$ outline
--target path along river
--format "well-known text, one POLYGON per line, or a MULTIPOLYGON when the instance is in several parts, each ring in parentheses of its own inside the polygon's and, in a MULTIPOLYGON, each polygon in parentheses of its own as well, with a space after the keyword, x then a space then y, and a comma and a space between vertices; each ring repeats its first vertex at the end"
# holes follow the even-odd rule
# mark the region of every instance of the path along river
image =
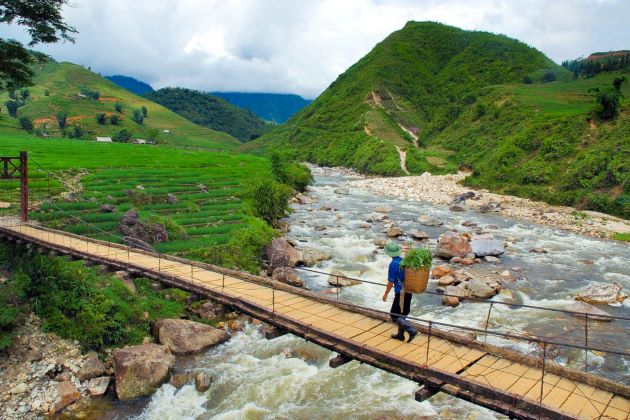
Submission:
MULTIPOLYGON (((127 403, 105 401, 100 408, 103 417, 152 419, 323 418, 396 418, 489 419, 502 417, 487 410, 442 394, 422 403, 414 401, 415 384, 371 367, 353 362, 334 370, 328 367, 330 352, 290 334, 270 341, 263 339, 256 326, 248 325, 245 331, 236 335, 228 342, 203 354, 178 360, 176 371, 207 369, 215 379, 207 393, 197 393, 191 384, 179 389, 166 384, 152 397, 127 403)), ((517 266, 523 271, 511 271, 517 279, 506 284, 509 291, 493 297, 498 302, 509 298, 521 303, 561 309, 572 303, 574 294, 593 283, 619 282, 626 291, 630 290, 630 247, 626 244, 583 237, 501 216, 466 212, 450 212, 446 207, 381 197, 352 187, 353 174, 315 168, 315 182, 307 195, 316 199, 315 203, 295 206, 289 221, 292 227, 288 235, 300 246, 311 246, 328 252, 332 258, 313 268, 326 272, 339 269, 347 275, 384 284, 389 258, 374 246, 374 239, 384 237, 382 222, 365 226, 367 217, 380 205, 393 209, 388 215, 405 233, 417 228, 426 231, 433 240, 452 226, 460 231, 482 230, 500 238, 514 237, 516 241, 498 264, 482 263, 473 268, 482 272, 502 271, 517 266), (425 213, 445 223, 437 227, 421 226, 416 219, 425 213), (547 249, 547 254, 529 253, 535 247, 547 249), (477 227, 466 228, 461 225, 465 221, 476 223, 477 227)), ((489 323, 491 330, 535 334, 579 339, 584 321, 554 312, 495 305, 489 323)), ((439 295, 422 295, 414 298, 412 316, 483 329, 488 311, 487 304, 464 303, 455 308, 443 307, 439 295)), ((630 325, 626 322, 614 321, 610 323, 593 322, 588 326, 592 343, 629 350, 630 325)), ((591 351, 588 355, 589 369, 620 382, 630 383, 630 359, 591 351)), ((341 299, 387 311, 390 304, 382 302, 383 286, 362 284, 341 290, 341 299)), ((585 352, 555 347, 551 353, 556 362, 582 369, 585 352)), ((488 336, 487 341, 537 355, 537 348, 531 344, 488 336)), ((309 288, 319 290, 329 288, 326 275, 299 271, 309 288)), ((624 304, 599 306, 611 314, 629 316, 628 298, 624 304)), ((437 285, 431 282, 429 291, 437 285)))

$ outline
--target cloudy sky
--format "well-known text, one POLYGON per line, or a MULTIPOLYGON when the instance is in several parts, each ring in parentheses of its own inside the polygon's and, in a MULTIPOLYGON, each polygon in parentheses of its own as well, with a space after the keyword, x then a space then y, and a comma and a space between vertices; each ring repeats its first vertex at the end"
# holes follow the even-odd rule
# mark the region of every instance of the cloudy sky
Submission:
MULTIPOLYGON (((344 70, 368 52, 375 44, 410 20, 432 20, 464 28, 502 33, 519 39, 541 50, 557 62, 597 51, 630 48, 630 0, 70 0, 72 5, 64 9, 64 17, 79 30, 75 43, 36 47, 59 59, 83 64, 104 75, 121 74, 136 77, 156 87, 183 86, 202 90, 298 93, 309 98, 317 96, 344 70)), ((22 28, 0 24, 0 37, 29 41, 22 28)))

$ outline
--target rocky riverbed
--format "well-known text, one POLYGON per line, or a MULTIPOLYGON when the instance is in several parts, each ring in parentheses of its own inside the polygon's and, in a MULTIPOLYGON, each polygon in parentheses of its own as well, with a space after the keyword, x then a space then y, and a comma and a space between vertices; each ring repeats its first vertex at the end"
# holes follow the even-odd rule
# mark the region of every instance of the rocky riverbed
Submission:
POLYGON ((448 205, 459 204, 453 211, 462 211, 468 208, 478 212, 495 212, 503 216, 516 218, 547 226, 594 237, 607 238, 616 232, 630 233, 630 223, 625 220, 598 212, 588 211, 577 212, 574 208, 559 206, 553 206, 542 202, 506 195, 500 195, 484 190, 472 190, 460 184, 468 174, 464 172, 450 175, 433 175, 426 173, 419 176, 388 178, 369 178, 359 179, 349 182, 348 188, 359 188, 379 195, 414 201, 423 201, 441 205, 448 205), (471 197, 459 203, 453 203, 455 198, 464 196, 472 192, 471 197))

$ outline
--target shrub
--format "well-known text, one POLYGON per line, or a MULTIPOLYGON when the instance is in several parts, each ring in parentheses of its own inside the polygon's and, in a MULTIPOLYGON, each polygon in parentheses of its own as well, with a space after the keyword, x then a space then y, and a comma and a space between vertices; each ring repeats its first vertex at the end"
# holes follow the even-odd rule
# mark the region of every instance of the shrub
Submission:
POLYGON ((86 87, 82 87, 80 90, 80 93, 91 99, 96 100, 100 99, 100 92, 97 90, 92 90, 86 87))
POLYGON ((146 107, 147 106, 142 106, 141 109, 143 116, 143 117, 147 117, 148 113, 148 111, 146 107))
POLYGON ((109 119, 111 124, 114 125, 118 125, 120 121, 120 117, 118 115, 114 114, 112 115, 111 115, 109 119))
POLYGON ((15 100, 10 100, 5 103, 8 112, 11 117, 15 118, 17 117, 17 113, 19 106, 19 102, 15 100))
POLYGON ((117 102, 114 107, 116 112, 122 113, 122 104, 119 102, 117 102))
POLYGON ((114 134, 112 138, 113 141, 120 142, 129 142, 132 136, 132 133, 126 129, 123 129, 114 134))
POLYGON ((50 93, 49 89, 46 89, 44 92, 44 96, 46 96, 46 97, 50 95, 50 93))
POLYGON ((102 113, 98 113, 97 115, 96 113, 96 119, 97 123, 101 125, 105 125, 106 123, 106 114, 102 113))
POLYGON ((32 122, 29 118, 25 116, 21 116, 19 119, 19 122, 22 129, 28 132, 32 132, 34 127, 32 122))
POLYGON ((68 113, 62 112, 58 112, 56 115, 56 117, 60 130, 64 130, 66 126, 67 114, 68 113))
POLYGON ((69 135, 68 133, 68 137, 73 138, 79 139, 83 137, 84 132, 82 126, 78 124, 77 124, 73 126, 72 126, 69 135))
POLYGON ((291 187, 272 180, 258 178, 251 183, 246 189, 245 196, 252 214, 266 221, 269 225, 273 225, 277 220, 285 216, 289 209, 288 202, 291 196, 291 187))
POLYGON ((24 101, 28 99, 30 95, 30 91, 28 89, 24 89, 20 91, 20 95, 24 101))
POLYGON ((133 119, 137 124, 141 125, 143 124, 144 116, 142 110, 138 109, 135 109, 133 112, 133 119))

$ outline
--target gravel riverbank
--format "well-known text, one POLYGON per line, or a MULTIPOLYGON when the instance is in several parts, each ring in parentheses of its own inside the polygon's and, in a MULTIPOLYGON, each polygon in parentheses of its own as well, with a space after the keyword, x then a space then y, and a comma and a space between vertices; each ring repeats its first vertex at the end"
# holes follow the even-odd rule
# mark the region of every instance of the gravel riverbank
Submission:
POLYGON ((461 185, 461 181, 466 177, 468 173, 461 172, 451 175, 432 175, 426 172, 420 176, 385 178, 376 177, 354 180, 349 182, 349 186, 362 189, 377 194, 408 200, 420 200, 442 205, 450 205, 455 198, 471 191, 475 193, 474 197, 465 201, 465 207, 479 211, 490 209, 497 211, 500 215, 522 219, 544 225, 593 237, 608 238, 617 232, 630 233, 630 222, 613 216, 591 211, 577 211, 572 207, 555 206, 545 203, 517 197, 492 193, 486 190, 473 190, 461 185))

